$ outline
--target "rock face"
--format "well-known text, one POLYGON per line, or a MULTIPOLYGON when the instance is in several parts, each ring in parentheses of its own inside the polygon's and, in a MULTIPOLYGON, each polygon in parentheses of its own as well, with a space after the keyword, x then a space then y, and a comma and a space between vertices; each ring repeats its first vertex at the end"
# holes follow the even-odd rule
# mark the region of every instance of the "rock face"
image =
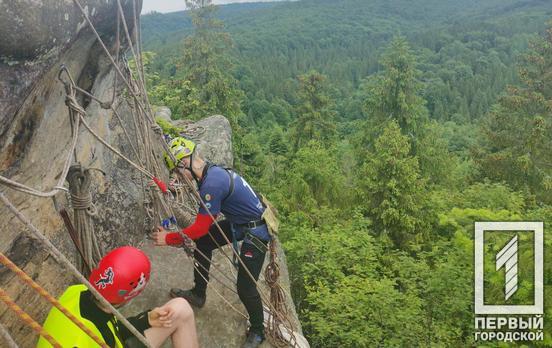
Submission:
MULTIPOLYGON (((57 182, 69 151, 71 128, 63 84, 57 80, 60 65, 65 64, 79 86, 104 101, 110 101, 115 91, 117 109, 122 121, 122 126, 112 110, 102 108, 98 103, 80 95, 77 100, 85 109, 87 122, 104 139, 133 160, 138 161, 122 128, 129 134, 133 147, 140 146, 135 130, 132 109, 125 101, 121 80, 115 80, 115 71, 92 33, 84 27, 73 2, 68 0, 32 0, 12 1, 0 0, 0 136, 0 175, 40 190, 50 190, 57 182)), ((101 169, 106 175, 94 170, 91 196, 99 212, 94 221, 101 248, 106 251, 118 246, 130 244, 143 247, 153 260, 153 280, 144 296, 138 298, 126 311, 149 308, 162 304, 166 299, 166 291, 173 286, 191 286, 192 263, 184 253, 172 248, 154 248, 145 238, 151 225, 144 208, 146 179, 127 163, 116 156, 81 127, 76 152, 76 159, 85 166, 101 169)), ((76 280, 36 241, 28 237, 24 226, 0 203, 0 250, 55 297, 76 280)), ((244 310, 234 293, 214 283, 210 285, 208 305, 197 314, 199 334, 203 347, 237 347, 243 338, 245 320, 228 308, 214 292, 221 292, 235 307, 244 310)), ((75 260, 76 252, 52 199, 30 196, 0 185, 0 191, 71 260, 75 260)), ((199 143, 198 151, 209 160, 227 166, 232 166, 231 131, 228 121, 223 116, 214 116, 188 126, 190 137, 199 143)), ((51 307, 31 289, 25 286, 9 271, 0 267, 0 286, 38 322, 42 322, 51 307)), ((80 0, 98 27, 109 48, 114 52, 114 36, 116 25, 116 2, 112 0, 80 0)), ((33 347, 38 337, 3 305, 0 310, 0 320, 21 347, 33 347)), ((226 260, 219 252, 214 259, 228 275, 232 272, 226 260)), ((158 154, 161 168, 161 140, 152 131, 150 135, 155 140, 153 151, 158 154)), ((56 195, 57 203, 70 209, 66 193, 56 195)), ((132 13, 132 0, 122 1, 126 13, 132 13)), ((168 173, 164 172, 161 179, 166 179, 168 173)), ((5 344, 0 337, 0 347, 5 344)))
POLYGON ((171 116, 172 112, 171 111, 168 107, 162 106, 158 107, 155 107, 153 111, 156 120, 159 118, 166 121, 170 122, 171 120, 171 116))
POLYGON ((192 125, 190 128, 196 131, 188 136, 197 143, 199 155, 213 163, 226 167, 233 167, 233 158, 231 138, 231 129, 228 121, 224 116, 216 115, 205 119, 203 119, 192 125))
MULTIPOLYGON (((6 125, 12 122, 16 111, 35 84, 45 74, 52 65, 58 63, 66 50, 84 37, 91 38, 90 32, 81 11, 75 2, 71 0, 0 0, 0 85, 0 147, 3 143, 2 138, 6 130, 6 125)), ((116 32, 117 20, 117 0, 77 0, 96 27, 101 35, 107 38, 116 32)), ((141 7, 142 0, 120 0, 129 26, 130 31, 133 27, 134 9, 139 14, 141 7)))
MULTIPOLYGON (((49 50, 62 47, 71 41, 86 25, 82 13, 77 4, 72 1, 60 0, 21 0, 16 2, 10 1, 0 1, 0 30, 3 34, 0 40, 0 51, 3 55, 18 59, 33 59, 48 52, 49 50)), ((100 31, 111 31, 117 14, 115 0, 79 0, 78 2, 100 31)), ((141 0, 135 1, 134 5, 131 0, 122 0, 121 4, 126 11, 125 18, 134 14, 134 8, 138 14, 141 9, 141 0)))

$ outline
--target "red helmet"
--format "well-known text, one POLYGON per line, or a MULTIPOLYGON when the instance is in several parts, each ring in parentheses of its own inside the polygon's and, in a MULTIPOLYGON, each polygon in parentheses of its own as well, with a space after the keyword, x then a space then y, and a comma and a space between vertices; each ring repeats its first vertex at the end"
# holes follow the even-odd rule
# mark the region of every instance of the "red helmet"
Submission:
POLYGON ((94 286, 105 299, 112 304, 118 304, 125 303, 139 294, 145 287, 150 278, 151 263, 149 259, 144 252, 136 248, 129 246, 125 246, 113 250, 103 257, 96 268, 92 271, 89 279, 90 283, 94 286))

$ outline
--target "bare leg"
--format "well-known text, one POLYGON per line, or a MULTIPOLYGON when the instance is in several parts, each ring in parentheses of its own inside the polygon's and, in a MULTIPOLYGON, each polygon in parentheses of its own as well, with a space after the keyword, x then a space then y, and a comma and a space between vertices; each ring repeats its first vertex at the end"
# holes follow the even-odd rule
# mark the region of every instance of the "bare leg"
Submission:
POLYGON ((193 311, 188 302, 181 298, 174 298, 161 307, 170 307, 175 313, 171 327, 151 327, 144 332, 146 338, 151 345, 155 348, 159 347, 170 337, 174 348, 199 348, 193 311))

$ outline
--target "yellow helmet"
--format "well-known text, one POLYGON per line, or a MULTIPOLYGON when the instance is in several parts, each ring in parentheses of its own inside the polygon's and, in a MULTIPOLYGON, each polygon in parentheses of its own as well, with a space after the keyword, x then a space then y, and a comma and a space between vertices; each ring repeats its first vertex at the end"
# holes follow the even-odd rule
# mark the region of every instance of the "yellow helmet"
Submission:
POLYGON ((189 140, 182 137, 176 137, 169 142, 170 151, 176 160, 176 163, 174 162, 169 154, 165 152, 164 155, 165 164, 169 170, 173 170, 177 167, 179 163, 183 158, 191 156, 195 149, 196 144, 189 140))

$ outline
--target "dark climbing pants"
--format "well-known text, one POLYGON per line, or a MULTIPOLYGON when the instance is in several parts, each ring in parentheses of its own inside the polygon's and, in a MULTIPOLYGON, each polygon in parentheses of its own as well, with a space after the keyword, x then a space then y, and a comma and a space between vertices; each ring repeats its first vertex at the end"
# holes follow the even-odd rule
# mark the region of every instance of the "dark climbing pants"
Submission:
MULTIPOLYGON (((205 296, 212 255, 213 250, 217 249, 219 244, 221 246, 228 244, 226 240, 221 234, 217 227, 214 223, 210 229, 209 234, 204 236, 196 241, 196 250, 194 254, 195 261, 201 265, 194 268, 194 279, 195 285, 193 292, 201 296, 205 296)), ((250 317, 251 331, 255 332, 259 334, 263 334, 263 308, 260 295, 253 281, 240 262, 238 271, 237 282, 237 291, 240 299, 244 305, 250 317)), ((245 241, 241 245, 240 257, 243 262, 255 279, 258 280, 265 259, 266 249, 261 250, 256 246, 245 241)), ((230 242, 232 242, 232 232, 231 225, 226 219, 218 223, 230 242)), ((244 239, 241 235, 238 239, 244 239)), ((221 278, 220 274, 217 278, 221 278)))

